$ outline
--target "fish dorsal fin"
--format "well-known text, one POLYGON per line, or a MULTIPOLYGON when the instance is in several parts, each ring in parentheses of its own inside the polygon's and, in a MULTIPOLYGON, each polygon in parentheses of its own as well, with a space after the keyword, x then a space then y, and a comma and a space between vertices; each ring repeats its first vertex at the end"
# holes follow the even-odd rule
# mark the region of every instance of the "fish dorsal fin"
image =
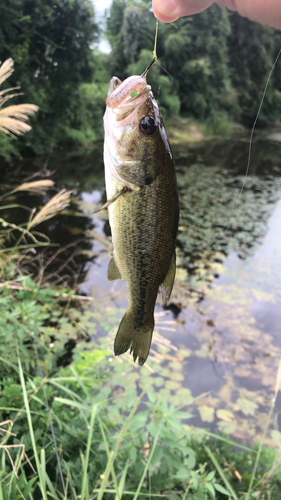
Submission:
POLYGON ((107 277, 109 281, 117 280, 122 278, 121 274, 118 268, 115 259, 113 254, 108 266, 107 277))
POLYGON ((167 305, 168 302, 172 291, 176 270, 176 255, 174 251, 169 268, 163 283, 162 286, 162 297, 163 305, 167 305))
POLYGON ((93 212, 93 214, 97 213, 101 211, 106 208, 107 208, 113 203, 122 195, 126 192, 128 191, 128 190, 127 186, 125 186, 119 191, 109 200, 100 208, 93 212))

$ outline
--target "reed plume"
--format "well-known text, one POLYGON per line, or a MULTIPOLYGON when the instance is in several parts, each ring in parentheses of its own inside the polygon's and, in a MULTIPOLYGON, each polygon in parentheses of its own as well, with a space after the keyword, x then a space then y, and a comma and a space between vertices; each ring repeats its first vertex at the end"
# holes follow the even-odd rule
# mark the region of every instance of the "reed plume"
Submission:
POLYGON ((70 203, 70 196, 72 192, 65 189, 63 189, 52 198, 35 216, 31 221, 29 221, 27 229, 29 230, 33 227, 51 218, 68 206, 70 203))
MULTIPOLYGON (((31 130, 31 126, 25 122, 38 110, 38 106, 31 104, 23 104, 7 106, 3 108, 3 105, 10 99, 21 94, 13 91, 17 90, 21 87, 13 87, 0 91, 0 131, 1 131, 15 138, 18 135, 22 135, 31 130)), ((0 85, 14 72, 14 61, 9 57, 0 67, 0 85)))

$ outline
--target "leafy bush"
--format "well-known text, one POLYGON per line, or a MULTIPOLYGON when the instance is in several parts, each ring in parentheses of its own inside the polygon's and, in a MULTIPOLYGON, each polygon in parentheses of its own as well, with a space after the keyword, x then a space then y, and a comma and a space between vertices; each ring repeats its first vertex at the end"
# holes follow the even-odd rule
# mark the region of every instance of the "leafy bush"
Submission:
POLYGON ((107 81, 102 84, 98 83, 85 83, 80 86, 76 94, 76 97, 68 111, 66 120, 61 126, 59 140, 61 144, 70 143, 74 146, 83 144, 84 145, 103 138, 103 116, 105 108, 105 101, 107 94, 107 81))
MULTIPOLYGON (((124 499, 157 496, 168 499, 189 499, 193 500, 235 498, 248 491, 256 458, 256 449, 237 451, 240 445, 222 436, 211 437, 182 423, 192 416, 164 400, 155 390, 145 388, 140 398, 137 386, 122 391, 119 382, 124 374, 109 370, 108 353, 96 344, 82 341, 82 337, 96 332, 96 324, 92 321, 100 317, 91 306, 65 307, 63 299, 72 299, 71 294, 50 289, 41 289, 28 277, 22 280, 22 290, 0 289, 1 317, 0 324, 1 346, 0 422, 13 420, 12 434, 4 433, 0 445, 2 449, 0 480, 0 494, 4 500, 35 499, 47 498, 47 492, 51 498, 88 499, 95 497, 109 499, 114 495, 124 499), (63 494, 50 426, 47 403, 49 407, 67 493, 63 494), (74 349, 69 353, 69 340, 73 340, 74 349), (26 454, 20 462, 22 444, 26 454), (13 467, 7 453, 7 449, 13 461, 13 467), (17 349, 22 360, 18 362, 17 349), (3 449, 5 445, 17 447, 3 449), (37 472, 32 470, 31 463, 37 472)), ((265 498, 278 499, 281 484, 280 469, 280 456, 271 450, 262 450, 250 498, 265 498)))
POLYGON ((31 151, 38 154, 50 151, 57 143, 58 130, 65 117, 67 111, 75 98, 76 91, 80 84, 90 80, 92 75, 92 53, 91 44, 98 39, 99 29, 95 21, 94 9, 92 3, 87 0, 49 0, 45 2, 38 0, 11 0, 8 7, 2 9, 0 19, 0 40, 1 58, 13 57, 15 64, 15 72, 9 81, 11 87, 21 86, 25 101, 38 105, 40 110, 36 119, 32 121, 33 130, 24 138, 17 142, 17 149, 27 148, 31 151))
POLYGON ((4 159, 7 163, 11 163, 13 155, 14 156, 20 156, 15 146, 14 146, 12 138, 6 135, 2 132, 0 132, 0 152, 2 159, 4 159))

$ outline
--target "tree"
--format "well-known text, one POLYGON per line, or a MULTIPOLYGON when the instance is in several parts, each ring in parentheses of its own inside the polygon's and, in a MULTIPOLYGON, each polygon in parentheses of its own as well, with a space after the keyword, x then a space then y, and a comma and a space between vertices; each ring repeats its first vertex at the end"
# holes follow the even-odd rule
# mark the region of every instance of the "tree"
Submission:
POLYGON ((9 82, 13 86, 20 85, 25 95, 24 100, 38 105, 40 109, 37 118, 33 120, 33 130, 26 138, 21 140, 21 147, 28 146, 36 153, 41 153, 50 149, 55 145, 59 128, 63 123, 66 112, 71 105, 79 84, 91 77, 90 63, 92 56, 91 44, 97 40, 98 28, 94 19, 94 12, 90 0, 8 0, 1 3, 0 12, 0 51, 2 59, 12 57, 15 62, 15 71, 9 82))
POLYGON ((129 77, 128 68, 129 65, 137 62, 140 56, 142 49, 146 49, 152 52, 154 44, 155 26, 155 18, 149 7, 149 4, 145 2, 138 2, 134 0, 128 2, 125 0, 114 0, 110 9, 110 15, 107 21, 107 35, 112 47, 110 59, 110 69, 112 73, 122 79, 129 77))
MULTIPOLYGON (((199 15, 177 20, 176 25, 160 24, 157 45, 157 53, 162 65, 172 74, 174 81, 172 90, 173 94, 177 93, 180 100, 181 112, 202 120, 211 116, 220 109, 228 110, 233 107, 233 94, 228 66, 227 38, 230 33, 230 27, 227 11, 217 6, 213 6, 199 15)), ((113 0, 108 21, 108 36, 112 46, 111 62, 113 73, 122 79, 130 74, 129 65, 139 60, 143 49, 150 50, 152 54, 154 44, 155 26, 155 18, 150 8, 150 2, 142 2, 119 0, 113 0)), ((179 106, 174 106, 176 110, 179 106)))
POLYGON ((226 96, 230 96, 232 91, 228 66, 227 38, 230 33, 230 28, 227 11, 214 4, 211 8, 198 15, 176 21, 177 29, 172 26, 166 29, 164 44, 164 65, 172 74, 176 82, 181 103, 181 113, 190 115, 198 119, 203 120, 213 115, 220 109, 226 109, 232 106, 226 96))
MULTIPOLYGON (((229 16, 231 24, 231 34, 228 40, 228 49, 230 61, 231 79, 234 87, 237 93, 241 116, 242 121, 248 125, 252 125, 258 110, 267 79, 276 56, 276 39, 275 32, 272 28, 266 27, 242 17, 235 13, 231 13, 229 16)), ((276 76, 270 80, 264 102, 261 112, 259 121, 266 123, 280 118, 281 112, 281 87, 276 74, 276 76)), ((280 36, 278 36, 278 45, 280 45, 280 36)))

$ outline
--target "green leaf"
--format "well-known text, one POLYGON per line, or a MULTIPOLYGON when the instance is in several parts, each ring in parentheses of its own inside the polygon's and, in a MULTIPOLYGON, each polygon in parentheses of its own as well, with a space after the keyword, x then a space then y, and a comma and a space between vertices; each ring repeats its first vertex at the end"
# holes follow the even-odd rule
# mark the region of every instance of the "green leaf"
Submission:
POLYGON ((215 471, 211 471, 211 472, 207 474, 206 479, 206 481, 212 481, 215 476, 215 471))
POLYGON ((223 470, 220 465, 214 454, 212 452, 208 447, 204 445, 204 449, 205 449, 208 455, 224 483, 227 488, 227 494, 233 496, 234 500, 238 500, 238 498, 232 487, 226 477, 223 470))
POLYGON ((225 495, 229 496, 230 492, 229 494, 229 490, 228 492, 224 487, 217 483, 214 483, 214 488, 221 493, 225 495))
POLYGON ((206 484, 205 482, 205 486, 210 495, 212 499, 215 499, 215 490, 212 484, 207 482, 206 484))
POLYGON ((159 423, 157 423, 153 421, 152 421, 148 424, 147 429, 152 436, 155 437, 157 434, 159 426, 159 423))
POLYGON ((98 406, 97 405, 93 405, 92 407, 90 424, 87 443, 86 452, 85 462, 83 468, 83 475, 81 493, 81 500, 85 500, 86 485, 87 477, 87 473, 91 448, 92 444, 93 428, 98 406))
POLYGON ((156 394, 151 391, 147 391, 147 393, 148 397, 151 402, 151 403, 155 403, 157 398, 156 399, 156 394))

